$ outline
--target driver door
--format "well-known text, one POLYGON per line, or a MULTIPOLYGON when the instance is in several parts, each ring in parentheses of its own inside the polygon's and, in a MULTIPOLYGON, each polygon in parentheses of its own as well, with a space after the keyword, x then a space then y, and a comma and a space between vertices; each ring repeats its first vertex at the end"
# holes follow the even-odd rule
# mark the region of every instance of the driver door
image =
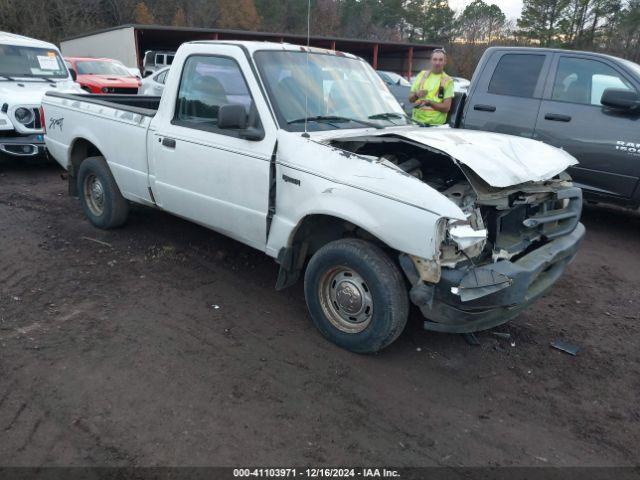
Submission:
POLYGON ((270 159, 274 148, 275 132, 273 123, 262 124, 259 112, 265 112, 266 106, 242 50, 235 46, 216 46, 216 55, 201 54, 202 47, 193 46, 183 47, 182 63, 177 58, 174 67, 180 65, 183 71, 170 73, 162 103, 164 110, 158 114, 149 135, 150 169, 154 174, 150 179, 157 204, 167 211, 206 226, 261 250, 265 249, 269 191, 270 159), (242 104, 254 125, 266 130, 262 140, 243 139, 241 131, 217 128, 219 107, 225 104, 242 104))
POLYGON ((621 143, 638 142, 638 115, 613 111, 602 107, 600 101, 605 88, 635 89, 634 85, 616 65, 604 58, 595 58, 572 53, 555 55, 550 77, 538 115, 534 138, 564 149, 576 157, 580 164, 569 169, 574 182, 586 190, 599 195, 629 198, 633 195, 640 173, 640 154, 619 148, 621 143))

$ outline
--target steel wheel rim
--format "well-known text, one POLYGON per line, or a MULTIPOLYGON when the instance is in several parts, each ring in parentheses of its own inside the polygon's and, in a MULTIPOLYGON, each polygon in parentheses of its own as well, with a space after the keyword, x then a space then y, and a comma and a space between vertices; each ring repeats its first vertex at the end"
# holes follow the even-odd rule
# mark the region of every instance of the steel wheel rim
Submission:
POLYGON ((101 182, 96 175, 90 174, 85 178, 84 185, 84 195, 86 203, 91 213, 97 216, 101 216, 104 211, 104 188, 101 182))
POLYGON ((351 268, 340 266, 328 270, 323 276, 319 285, 318 293, 323 311, 325 315, 334 327, 345 333, 359 333, 365 330, 371 322, 373 311, 373 300, 370 288, 362 277, 351 268))

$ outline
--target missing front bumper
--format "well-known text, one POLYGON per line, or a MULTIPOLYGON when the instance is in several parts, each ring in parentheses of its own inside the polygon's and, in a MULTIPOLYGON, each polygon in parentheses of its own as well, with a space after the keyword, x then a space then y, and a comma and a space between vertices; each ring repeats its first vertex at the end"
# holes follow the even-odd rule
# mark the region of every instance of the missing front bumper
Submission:
POLYGON ((410 271, 410 263, 401 259, 401 265, 413 285, 410 294, 413 303, 419 307, 425 318, 424 329, 452 333, 466 333, 484 330, 504 323, 518 315, 521 311, 546 292, 558 279, 566 267, 574 258, 585 233, 585 227, 579 222, 575 229, 569 234, 556 239, 513 262, 506 260, 469 269, 462 268, 454 269, 443 268, 440 283, 433 285, 411 279, 416 276, 410 271))

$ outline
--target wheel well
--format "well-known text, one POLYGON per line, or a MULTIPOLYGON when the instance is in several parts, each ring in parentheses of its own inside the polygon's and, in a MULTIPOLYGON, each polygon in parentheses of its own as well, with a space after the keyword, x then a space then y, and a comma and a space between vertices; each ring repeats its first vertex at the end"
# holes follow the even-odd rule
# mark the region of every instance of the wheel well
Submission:
POLYGON ((68 171, 69 177, 69 193, 74 196, 77 196, 77 188, 75 180, 80 164, 87 158, 95 156, 103 156, 99 149, 91 142, 83 138, 80 138, 74 141, 71 151, 68 171))
POLYGON ((300 223, 296 229, 291 240, 290 245, 308 243, 307 256, 310 256, 329 242, 347 237, 353 237, 368 240, 381 246, 388 248, 382 241, 364 229, 348 221, 335 217, 327 215, 307 215, 300 223))
POLYGON ((384 242, 366 230, 346 220, 327 215, 316 214, 307 216, 301 221, 291 237, 289 246, 281 249, 277 259, 280 264, 280 270, 276 288, 281 289, 292 285, 297 281, 307 259, 325 245, 332 241, 344 238, 358 238, 372 242, 385 250, 391 249, 384 242))

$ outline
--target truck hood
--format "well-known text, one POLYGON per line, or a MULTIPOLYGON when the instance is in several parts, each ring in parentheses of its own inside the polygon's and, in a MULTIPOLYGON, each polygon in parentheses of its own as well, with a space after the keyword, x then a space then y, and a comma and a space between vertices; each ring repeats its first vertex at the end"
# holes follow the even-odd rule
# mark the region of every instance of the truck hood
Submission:
POLYGON ((312 133, 312 139, 324 143, 335 139, 380 136, 400 137, 451 157, 455 161, 466 166, 473 171, 489 185, 498 188, 503 188, 530 182, 537 182, 547 180, 566 170, 570 166, 575 165, 579 162, 565 151, 531 139, 502 134, 481 131, 435 127, 430 128, 409 126, 392 128, 367 130, 366 133, 354 133, 354 130, 346 130, 312 133))
POLYGON ((309 173, 346 187, 355 188, 410 205, 443 217, 463 220, 467 217, 458 206, 422 181, 385 162, 348 152, 319 141, 315 138, 303 138, 301 134, 280 130, 278 133, 277 162, 283 166, 309 173))
POLYGON ((44 95, 48 91, 58 91, 62 93, 84 93, 77 84, 69 80, 57 81, 55 86, 47 82, 33 81, 20 81, 14 82, 0 81, 0 104, 6 103, 10 106, 29 105, 39 105, 44 95))

